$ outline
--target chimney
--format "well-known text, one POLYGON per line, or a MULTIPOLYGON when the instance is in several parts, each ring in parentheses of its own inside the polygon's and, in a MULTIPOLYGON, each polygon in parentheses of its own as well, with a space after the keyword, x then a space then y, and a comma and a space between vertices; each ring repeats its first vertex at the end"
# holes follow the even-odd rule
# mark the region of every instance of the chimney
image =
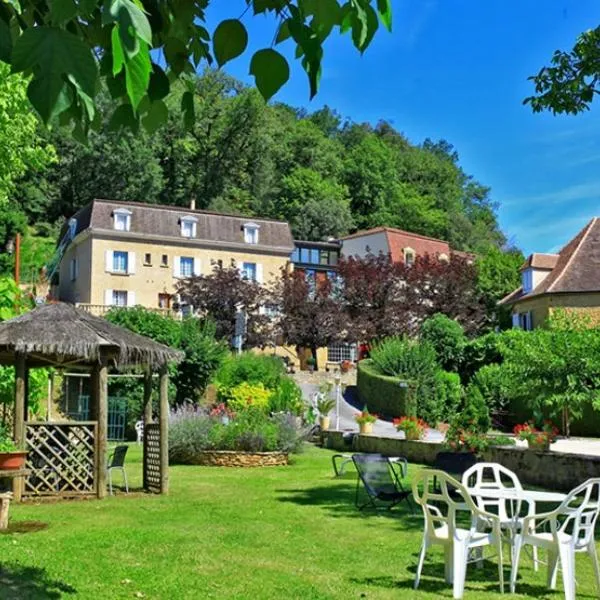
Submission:
POLYGON ((190 201, 190 210, 195 210, 196 208, 196 199, 193 195, 190 201))

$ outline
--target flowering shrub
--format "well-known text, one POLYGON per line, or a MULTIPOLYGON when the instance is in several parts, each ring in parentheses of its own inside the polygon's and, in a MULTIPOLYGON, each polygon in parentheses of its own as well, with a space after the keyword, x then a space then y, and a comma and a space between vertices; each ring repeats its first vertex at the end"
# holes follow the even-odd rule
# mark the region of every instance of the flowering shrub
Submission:
POLYGON ((393 423, 397 430, 404 432, 407 440, 418 440, 422 438, 428 426, 424 420, 413 416, 405 416, 393 420, 393 423))
POLYGON ((368 408, 365 406, 363 410, 355 416, 355 419, 358 424, 374 423, 378 417, 376 414, 369 413, 368 408))
POLYGON ((259 452, 270 451, 297 452, 301 449, 302 437, 296 427, 295 418, 290 415, 278 415, 270 417, 262 410, 252 407, 235 414, 224 407, 218 406, 211 409, 203 409, 187 404, 172 411, 170 415, 169 436, 169 458, 173 463, 194 464, 197 453, 208 450, 225 450, 259 452), (226 420, 221 417, 228 416, 226 420))
POLYGON ((219 396, 224 398, 230 410, 237 412, 252 407, 257 408, 266 412, 269 406, 269 402, 272 392, 266 388, 262 383, 253 383, 243 382, 228 390, 226 394, 219 394, 219 396))
POLYGON ((516 438, 522 440, 526 440, 531 447, 545 448, 555 441, 559 431, 550 420, 545 420, 541 429, 537 429, 532 422, 516 425, 513 430, 516 438))

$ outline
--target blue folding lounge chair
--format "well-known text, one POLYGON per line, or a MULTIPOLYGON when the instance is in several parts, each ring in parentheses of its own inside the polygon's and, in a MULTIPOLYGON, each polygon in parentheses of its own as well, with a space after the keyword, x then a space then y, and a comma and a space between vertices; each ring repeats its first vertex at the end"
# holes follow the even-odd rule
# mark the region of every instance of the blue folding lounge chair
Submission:
POLYGON ((356 489, 355 501, 357 508, 361 510, 367 507, 379 508, 383 505, 390 509, 405 499, 412 511, 412 507, 409 497, 411 493, 402 486, 401 479, 405 477, 407 472, 407 462, 405 458, 395 457, 389 458, 379 454, 353 454, 352 459, 358 474, 356 489), (359 495, 361 482, 367 494, 367 502, 359 504, 359 495))

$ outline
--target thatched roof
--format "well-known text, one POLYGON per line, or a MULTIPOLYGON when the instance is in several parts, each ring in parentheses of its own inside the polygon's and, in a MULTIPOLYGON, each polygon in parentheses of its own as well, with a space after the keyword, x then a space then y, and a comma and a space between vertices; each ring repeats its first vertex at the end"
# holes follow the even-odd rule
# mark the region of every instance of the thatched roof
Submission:
POLYGON ((0 323, 0 364, 13 364, 15 353, 25 353, 28 357, 28 361, 32 366, 48 364, 79 364, 92 365, 98 362, 101 356, 108 358, 118 367, 144 365, 155 368, 172 361, 181 360, 183 356, 181 352, 111 323, 103 318, 94 316, 83 310, 66 303, 54 303, 41 306, 23 315, 0 323))

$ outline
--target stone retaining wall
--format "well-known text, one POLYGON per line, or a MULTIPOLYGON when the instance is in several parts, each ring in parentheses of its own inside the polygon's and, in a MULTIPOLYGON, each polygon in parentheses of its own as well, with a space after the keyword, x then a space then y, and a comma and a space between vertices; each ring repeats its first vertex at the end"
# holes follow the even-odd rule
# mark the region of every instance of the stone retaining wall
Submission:
POLYGON ((279 466, 288 464, 288 454, 281 452, 253 452, 219 451, 202 451, 197 454, 191 464, 206 466, 243 467, 252 467, 279 466))
MULTIPOLYGON (((558 491, 568 491, 591 477, 600 477, 600 457, 596 456, 553 452, 539 452, 520 447, 510 447, 496 446, 485 451, 481 457, 482 461, 500 463, 514 472, 523 483, 539 486, 558 491)), ((438 452, 443 451, 441 444, 423 441, 408 441, 401 439, 357 434, 350 436, 339 431, 327 431, 322 433, 323 446, 343 452, 355 452, 378 453, 390 456, 403 456, 411 463, 432 465, 438 452)))

